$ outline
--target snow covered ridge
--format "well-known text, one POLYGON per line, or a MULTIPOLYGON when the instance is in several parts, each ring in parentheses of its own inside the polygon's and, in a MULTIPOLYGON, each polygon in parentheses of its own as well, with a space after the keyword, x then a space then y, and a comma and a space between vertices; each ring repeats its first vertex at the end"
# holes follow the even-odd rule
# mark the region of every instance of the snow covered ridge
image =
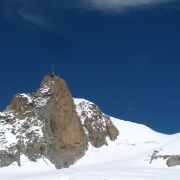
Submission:
POLYGON ((83 99, 80 99, 74 98, 74 101, 76 108, 77 113, 80 118, 82 124, 84 128, 84 130, 89 141, 93 146, 98 148, 103 146, 104 145, 108 145, 106 138, 108 137, 113 141, 118 138, 119 133, 118 129, 115 127, 110 119, 110 117, 102 112, 98 106, 97 106, 93 103, 83 99))
MULTIPOLYGON (((12 147, 16 146, 16 145, 20 139, 22 141, 26 144, 27 142, 31 142, 33 140, 31 135, 29 134, 34 134, 34 137, 38 138, 42 137, 42 133, 41 128, 42 122, 38 121, 39 120, 35 117, 29 117, 29 114, 33 111, 24 111, 24 109, 28 107, 25 106, 24 108, 22 105, 21 109, 22 113, 26 116, 24 119, 20 119, 17 117, 22 116, 15 111, 9 110, 8 110, 3 113, 3 118, 1 115, 0 122, 0 149, 3 150, 7 150, 7 151, 12 147)), ((17 96, 21 97, 21 93, 17 96)), ((30 97, 28 95, 28 103, 30 97)), ((22 97, 26 98, 23 93, 23 95, 22 97)), ((31 101, 29 102, 32 102, 32 98, 31 101)))
MULTIPOLYGON (((146 153, 142 160, 143 161, 150 166, 155 165, 161 160, 164 167, 171 166, 180 165, 180 146, 178 146, 180 139, 180 134, 171 135, 167 135, 160 133, 156 132, 148 127, 144 125, 130 122, 110 117, 109 121, 113 123, 120 133, 115 142, 112 142, 107 139, 108 148, 103 146, 101 149, 106 149, 116 156, 114 160, 121 156, 120 160, 126 158, 131 158, 132 156, 136 156, 141 154, 146 153), (172 155, 176 155, 170 163, 167 163, 172 155), (115 149, 118 149, 116 153, 115 149), (155 154, 154 156, 154 152, 158 152, 155 154), (131 152, 135 152, 134 154, 131 152), (143 150, 136 150, 141 149, 143 150)), ((86 117, 93 119, 93 117, 98 114, 99 110, 97 112, 97 106, 93 103, 84 99, 79 99, 75 98, 74 101, 76 106, 76 110, 83 124, 85 124, 86 117)), ((101 154, 99 154, 99 150, 95 150, 92 146, 93 151, 97 151, 97 153, 94 153, 98 156, 93 157, 87 152, 87 156, 78 161, 75 166, 79 164, 86 165, 86 162, 89 162, 91 158, 96 160, 98 163, 98 157, 101 157, 101 154), (85 158, 89 157, 88 159, 85 158)), ((95 123, 91 124, 96 126, 96 124, 99 120, 103 127, 107 115, 101 112, 101 118, 95 123)), ((110 155, 110 160, 114 159, 110 155)), ((107 160, 104 155, 103 159, 107 160)))
POLYGON ((15 164, 4 168, 0 168, 1 180, 17 180, 21 179, 25 180, 31 178, 31 177, 35 180, 50 180, 48 179, 57 180, 106 180, 104 179, 111 180, 160 180, 178 180, 180 176, 179 165, 172 168, 168 168, 166 164, 166 160, 162 158, 155 159, 150 163, 151 157, 155 149, 156 150, 160 150, 160 154, 175 154, 180 152, 180 148, 179 144, 180 138, 180 134, 170 135, 166 135, 158 133, 143 125, 138 124, 110 117, 113 122, 121 133, 118 137, 116 141, 108 141, 108 146, 104 146, 100 148, 95 148, 89 143, 89 148, 84 157, 71 167, 67 169, 55 170, 53 165, 46 159, 40 159, 36 162, 32 162, 24 156, 22 156, 22 167, 19 167, 15 164))
MULTIPOLYGON (((53 179, 67 180, 82 179, 109 179, 127 179, 127 177, 121 175, 119 172, 126 173, 132 171, 132 167, 136 171, 140 171, 143 177, 139 177, 136 173, 129 174, 134 178, 137 175, 138 180, 147 175, 152 175, 144 172, 148 172, 154 168, 154 174, 151 179, 157 178, 162 179, 178 179, 180 174, 174 171, 174 176, 167 168, 171 166, 175 169, 179 169, 180 160, 180 134, 171 135, 167 135, 156 132, 144 125, 117 119, 109 116, 102 112, 98 106, 91 102, 83 99, 76 99, 69 101, 70 94, 65 83, 57 77, 53 76, 57 81, 53 81, 53 77, 48 76, 42 82, 40 87, 36 93, 28 94, 18 94, 14 96, 11 105, 7 107, 5 111, 0 114, 0 166, 4 166, 0 170, 0 175, 6 172, 10 175, 5 174, 1 179, 16 179, 8 173, 39 171, 45 171, 55 169, 54 161, 60 157, 58 155, 52 160, 47 155, 50 150, 53 155, 57 152, 52 151, 53 146, 58 144, 52 144, 55 137, 52 132, 56 130, 57 126, 65 126, 58 131, 63 132, 57 141, 60 142, 62 135, 71 133, 68 130, 65 134, 63 129, 67 129, 72 124, 72 120, 75 116, 65 119, 68 112, 75 113, 77 120, 81 126, 83 136, 88 139, 88 147, 82 152, 86 154, 76 162, 76 157, 74 158, 76 163, 66 170, 52 171, 48 176, 48 172, 35 175, 33 179, 44 179, 44 174, 53 179), (61 115, 65 121, 54 126, 52 122, 55 115, 58 123, 61 115), (157 168, 164 168, 167 170, 159 171, 162 176, 157 176, 155 172, 157 168), (169 174, 163 178, 162 174, 168 170, 169 174), (69 102, 72 110, 66 109, 69 102), (55 110, 57 114, 48 114, 50 112, 55 110), (65 98, 60 100, 64 91, 65 98), (62 86, 56 86, 58 81, 62 86), (62 114, 57 113, 64 109, 62 114), (76 111, 73 107, 75 102, 76 111), (60 105, 65 103, 65 107, 60 105), (54 90, 55 85, 57 89, 54 90), (85 131, 86 136, 83 135, 85 131), (123 170, 119 168, 128 169, 123 170), (70 121, 66 124, 69 119, 70 121)), ((80 147, 80 135, 72 146, 68 146, 70 142, 70 138, 66 137, 67 143, 62 142, 58 147, 61 151, 67 153, 68 147, 71 149, 75 146, 80 147)), ((71 136, 72 140, 80 128, 79 125, 74 134, 71 136)), ((25 179, 29 177, 28 174, 20 178, 25 179)), ((71 130, 75 128, 74 124, 71 130)))
MULTIPOLYGON (((47 157, 57 168, 61 168, 68 167, 73 164, 84 155, 88 147, 87 138, 84 132, 83 127, 75 110, 74 102, 70 92, 64 80, 52 73, 44 77, 39 89, 38 89, 36 93, 26 94, 24 93, 20 94, 16 94, 13 98, 11 103, 1 115, 0 120, 0 167, 8 166, 15 162, 20 166, 21 162, 21 156, 24 155, 31 161, 37 162, 39 159, 47 157)), ((118 134, 112 132, 116 129, 110 121, 108 115, 107 118, 106 129, 102 127, 102 122, 97 129, 93 122, 91 127, 91 122, 86 124, 85 128, 88 130, 88 136, 90 143, 96 147, 100 147, 107 143, 106 140, 106 136, 109 136, 111 140, 115 140, 118 134)), ((85 121, 90 121, 90 119, 86 119, 85 121)), ((97 116, 94 121, 98 120, 97 116)))
MULTIPOLYGON (((44 93, 49 93, 50 87, 51 86, 44 85, 44 87, 40 88, 41 93, 45 96, 44 97, 38 97, 34 94, 26 94, 24 93, 15 95, 12 101, 12 102, 11 106, 13 106, 13 110, 11 110, 12 107, 6 107, 8 108, 2 113, 0 113, 0 149, 6 150, 12 146, 16 145, 19 140, 26 144, 28 142, 30 142, 34 140, 35 137, 38 141, 41 137, 43 137, 42 131, 42 127, 43 123, 42 121, 38 119, 38 116, 36 112, 39 111, 39 108, 45 106, 49 99, 44 93), (23 117, 24 119, 20 118, 23 117)), ((54 84, 54 82, 50 82, 50 85, 54 84)))
POLYGON ((33 161, 41 156, 35 158, 33 153, 28 153, 30 146, 32 149, 36 142, 43 142, 43 134, 42 129, 44 125, 44 121, 39 117, 39 113, 49 100, 49 95, 53 88, 54 84, 53 80, 42 85, 37 93, 27 94, 23 93, 21 94, 17 94, 13 97, 12 102, 6 109, 3 113, 0 113, 0 167, 8 166, 14 162, 19 162, 18 156, 20 156, 24 154, 28 154, 28 158, 33 161), (21 155, 18 155, 20 146, 21 148, 21 155))
POLYGON ((91 118, 93 119, 91 120, 94 120, 93 124, 93 128, 97 128, 96 127, 95 123, 98 121, 102 125, 102 129, 105 130, 106 122, 107 121, 111 122, 110 121, 110 119, 107 119, 107 115, 106 115, 93 103, 84 99, 82 99, 74 98, 74 102, 76 106, 76 110, 78 114, 79 117, 81 117, 82 124, 85 124, 86 117, 91 118), (95 118, 96 116, 98 116, 98 119, 97 117, 95 122, 95 118))

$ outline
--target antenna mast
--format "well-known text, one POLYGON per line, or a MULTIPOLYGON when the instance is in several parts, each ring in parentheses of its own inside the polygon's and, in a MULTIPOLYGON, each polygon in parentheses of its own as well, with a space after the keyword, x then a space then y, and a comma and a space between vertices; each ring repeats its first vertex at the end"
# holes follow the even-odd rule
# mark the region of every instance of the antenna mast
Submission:
POLYGON ((54 74, 54 65, 52 63, 52 74, 54 74))

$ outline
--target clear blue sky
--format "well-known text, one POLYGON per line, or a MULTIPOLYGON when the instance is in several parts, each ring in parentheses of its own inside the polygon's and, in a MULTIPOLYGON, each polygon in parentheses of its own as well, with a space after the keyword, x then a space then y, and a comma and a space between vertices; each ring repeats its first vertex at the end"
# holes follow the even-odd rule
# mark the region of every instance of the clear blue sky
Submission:
POLYGON ((170 134, 180 132, 180 31, 180 3, 175 0, 159 0, 157 5, 156 0, 130 0, 126 1, 104 0, 29 0, 0 0, 0 73, 1 77, 0 100, 0 111, 3 111, 8 104, 10 104, 12 97, 15 93, 29 92, 33 92, 37 90, 42 79, 51 69, 51 65, 54 64, 56 74, 66 80, 73 97, 84 98, 96 103, 106 114, 119 118, 135 122, 144 124, 159 132, 170 134), (128 107, 132 107, 131 111, 128 107))

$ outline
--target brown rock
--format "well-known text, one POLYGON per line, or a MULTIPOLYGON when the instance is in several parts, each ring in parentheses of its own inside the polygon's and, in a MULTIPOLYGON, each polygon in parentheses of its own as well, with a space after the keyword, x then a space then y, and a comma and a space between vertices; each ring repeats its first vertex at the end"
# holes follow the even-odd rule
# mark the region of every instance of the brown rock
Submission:
MULTIPOLYGON (((17 140, 17 145, 13 150, 13 152, 16 152, 18 147, 20 153, 25 154, 31 161, 35 161, 43 156, 47 157, 54 165, 58 168, 68 167, 76 162, 80 158, 84 155, 87 148, 87 143, 86 136, 84 132, 83 127, 77 114, 72 96, 64 80, 57 76, 53 73, 46 76, 41 83, 40 87, 36 93, 30 94, 18 94, 14 96, 10 105, 6 109, 4 113, 2 118, 0 119, 0 123, 12 125, 9 131, 14 135, 17 140)), ((0 162, 0 166, 7 166, 12 163, 19 158, 13 158, 8 160, 7 164, 3 158, 3 162, 0 162)), ((3 152, 2 157, 9 157, 8 150, 12 147, 7 147, 7 153, 3 152)))
POLYGON ((28 98, 32 96, 29 95, 21 94, 18 94, 14 95, 14 96, 12 100, 11 105, 6 108, 6 111, 10 110, 13 111, 16 118, 23 119, 26 115, 24 114, 28 112, 28 117, 34 116, 33 107, 33 102, 29 102, 28 98))
POLYGON ((44 136, 46 141, 50 143, 47 150, 46 155, 50 160, 51 162, 55 164, 57 168, 68 167, 72 164, 76 162, 79 158, 83 156, 87 148, 87 144, 86 137, 84 132, 83 127, 77 114, 75 110, 74 102, 70 92, 64 80, 56 76, 50 77, 52 76, 46 76, 44 82, 45 84, 50 81, 54 81, 53 86, 55 87, 50 88, 52 93, 49 100, 43 110, 42 117, 46 120, 45 125, 43 129, 44 136))
MULTIPOLYGON (((31 161, 35 161, 43 156, 47 158, 58 168, 68 167, 73 164, 84 155, 87 148, 87 140, 95 147, 100 147, 107 144, 106 138, 108 137, 112 140, 116 139, 119 133, 108 116, 103 113, 97 106, 89 102, 83 102, 78 106, 80 110, 77 115, 77 107, 75 107, 73 98, 64 80, 54 74, 54 70, 52 73, 45 76, 37 92, 32 94, 18 94, 14 96, 11 103, 1 115, 0 123, 8 127, 7 129, 14 137, 14 143, 10 146, 5 139, 1 140, 4 144, 5 150, 0 153, 0 158, 4 159, 0 163, 1 167, 9 165, 16 161, 17 161, 20 166, 20 154, 25 154, 31 161), (6 158, 9 160, 6 162, 6 158)), ((4 137, 4 130, 0 131, 0 136, 4 137)))
POLYGON ((170 167, 180 165, 180 155, 173 155, 169 157, 166 162, 167 166, 170 167))
MULTIPOLYGON (((78 100, 76 104, 76 108, 79 116, 81 119, 83 125, 86 132, 86 136, 88 137, 89 143, 90 141, 92 145, 97 148, 104 146, 102 145, 107 145, 107 143, 106 138, 108 137, 113 141, 116 139, 119 134, 119 132, 117 128, 115 127, 110 119, 110 117, 105 114, 101 111, 99 107, 92 103, 88 101, 84 100, 80 101, 78 100)), ((76 103, 76 98, 75 101, 76 103)))
POLYGON ((87 129, 88 133, 88 138, 92 145, 97 148, 104 146, 102 145, 107 145, 106 139, 106 135, 107 135, 105 131, 104 132, 101 130, 99 129, 101 129, 101 125, 97 123, 96 125, 93 124, 91 120, 92 119, 87 118, 85 121, 85 128, 87 129))
POLYGON ((111 141, 115 141, 116 140, 118 135, 119 135, 119 131, 117 129, 113 124, 114 123, 107 123, 108 135, 111 141))

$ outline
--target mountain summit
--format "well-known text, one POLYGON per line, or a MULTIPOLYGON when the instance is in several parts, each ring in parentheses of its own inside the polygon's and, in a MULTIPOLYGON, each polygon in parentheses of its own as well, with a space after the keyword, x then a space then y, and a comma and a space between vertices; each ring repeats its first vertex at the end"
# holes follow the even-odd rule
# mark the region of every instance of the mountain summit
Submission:
POLYGON ((7 107, 3 113, 0 113, 0 167, 8 166, 15 162, 17 162, 20 167, 21 165, 21 155, 25 156, 30 160, 35 162, 39 159, 48 160, 58 168, 68 167, 73 164, 79 159, 84 156, 85 152, 88 148, 88 141, 95 147, 98 148, 107 144, 106 138, 108 137, 114 141, 119 134, 119 132, 108 116, 101 112, 101 110, 96 105, 84 101, 80 102, 73 99, 71 94, 65 81, 54 73, 54 69, 52 69, 52 73, 48 73, 43 79, 37 92, 29 94, 18 94, 14 95, 11 104, 7 107))

